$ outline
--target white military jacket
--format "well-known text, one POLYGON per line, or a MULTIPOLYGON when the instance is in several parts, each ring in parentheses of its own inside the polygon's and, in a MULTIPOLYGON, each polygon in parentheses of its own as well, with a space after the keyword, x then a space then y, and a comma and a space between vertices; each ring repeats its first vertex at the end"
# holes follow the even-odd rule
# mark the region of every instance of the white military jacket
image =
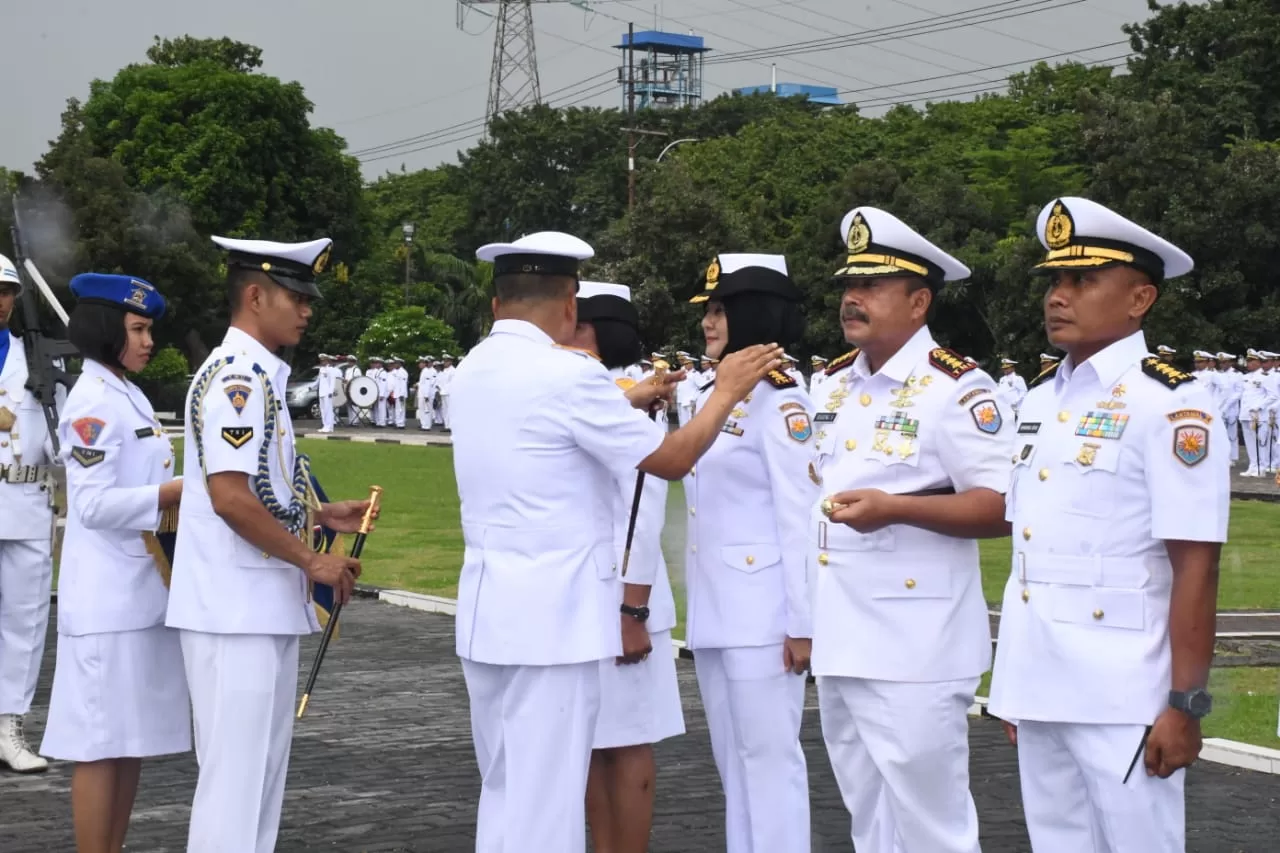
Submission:
MULTIPOLYGON (((787 638, 811 638, 810 596, 804 557, 806 516, 818 493, 806 472, 813 448, 812 404, 806 391, 792 377, 774 370, 734 409, 716 440, 684 482, 689 517, 685 560, 687 601, 686 639, 689 649, 768 646, 782 643, 787 638)), ((714 379, 701 388, 696 408, 701 409, 713 388, 714 379)))
MULTIPOLYGON (((910 525, 891 525, 867 534, 827 520, 816 501, 810 509, 807 550, 815 574, 812 672, 817 676, 838 676, 904 682, 930 682, 976 678, 991 666, 991 640, 987 609, 982 592, 977 541, 946 536, 910 525)), ((981 488, 1005 493, 1014 428, 1012 417, 1000 401, 994 379, 953 352, 938 346, 925 326, 872 376, 865 355, 854 352, 832 362, 824 388, 830 398, 816 418, 819 434, 813 472, 824 496, 855 489, 874 489, 897 495, 952 488, 958 493, 981 488)))
POLYGON ((59 421, 60 455, 67 472, 67 517, 58 584, 58 631, 67 636, 143 629, 164 623, 168 594, 158 568, 144 541, 143 531, 156 531, 160 523, 159 486, 173 479, 173 448, 143 391, 94 360, 85 359, 82 373, 69 395, 59 421))
MULTIPOLYGON (((0 328, 0 334, 11 336, 6 360, 0 371, 0 408, 12 413, 14 424, 10 430, 0 430, 0 540, 49 540, 53 533, 53 514, 51 501, 52 475, 49 467, 52 457, 52 448, 43 410, 34 396, 25 387, 28 377, 26 357, 23 340, 0 328)), ((0 423, 10 418, 0 412, 0 423)))
POLYGON ((1172 571, 1164 540, 1225 542, 1227 533, 1230 482, 1227 435, 1208 390, 1188 375, 1148 357, 1143 333, 1139 332, 1106 348, 1077 367, 1065 359, 1055 378, 1032 390, 1023 404, 1006 513, 1013 526, 1013 565, 1004 595, 989 709, 1001 719, 1100 724, 1151 724, 1166 705, 1171 684, 1171 655, 1168 629, 1172 571))
MULTIPOLYGON (((630 472, 618 483, 617 504, 614 511, 616 560, 619 567, 619 606, 622 602, 622 584, 650 586, 649 616, 645 624, 651 635, 675 628, 677 614, 661 540, 665 524, 668 484, 665 480, 651 476, 645 477, 625 576, 621 574, 631 510, 635 497, 636 472, 630 472)), ((636 383, 622 368, 609 371, 616 384, 625 391, 636 383)), ((658 416, 658 424, 665 423, 665 411, 658 416)))
POLYGON ((634 478, 636 466, 660 447, 666 431, 628 403, 602 364, 584 352, 557 347, 539 327, 521 320, 500 320, 452 376, 450 391, 455 473, 460 500, 465 552, 458 594, 455 649, 463 659, 498 665, 558 665, 604 659, 621 653, 615 510, 619 503, 620 484, 634 478))
POLYGON ((260 469, 260 453, 265 452, 271 494, 282 504, 289 505, 293 496, 292 474, 296 455, 294 432, 284 399, 290 368, 257 340, 233 326, 198 371, 186 402, 184 480, 166 624, 171 627, 215 634, 297 635, 319 631, 308 579, 299 567, 265 553, 237 534, 213 510, 204 475, 233 471, 248 474, 251 482, 260 469), (269 441, 264 433, 269 394, 276 408, 276 431, 269 441), (203 450, 203 473, 197 449, 197 437, 203 450), (201 393, 200 406, 192 405, 201 393))
POLYGON ((1001 375, 997 383, 999 392, 1007 411, 1016 412, 1020 406, 1022 400, 1028 392, 1028 387, 1026 381, 1017 372, 1001 375))

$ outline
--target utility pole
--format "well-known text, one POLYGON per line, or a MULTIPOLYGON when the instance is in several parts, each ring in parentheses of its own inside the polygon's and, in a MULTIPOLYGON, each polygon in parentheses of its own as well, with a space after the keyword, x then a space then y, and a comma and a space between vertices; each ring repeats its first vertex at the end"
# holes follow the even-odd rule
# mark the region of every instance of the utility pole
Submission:
POLYGON ((405 292, 405 305, 409 306, 410 296, 412 254, 413 238, 415 231, 415 224, 407 221, 402 224, 402 230, 404 238, 405 270, 405 278, 404 282, 405 292))
MULTIPOLYGON (((635 94, 634 61, 634 24, 629 22, 628 39, 628 122, 629 128, 634 128, 635 94)), ((635 161, 636 139, 634 130, 629 130, 628 143, 628 211, 634 209, 635 193, 635 161)))

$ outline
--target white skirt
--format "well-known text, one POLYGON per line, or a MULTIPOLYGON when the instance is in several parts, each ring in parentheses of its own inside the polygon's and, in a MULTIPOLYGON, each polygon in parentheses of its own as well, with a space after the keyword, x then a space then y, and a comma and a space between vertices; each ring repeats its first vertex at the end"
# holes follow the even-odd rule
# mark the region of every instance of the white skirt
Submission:
POLYGON ((160 625, 140 630, 58 637, 57 653, 48 718, 40 753, 48 758, 80 762, 129 757, 141 758, 187 752, 192 749, 191 711, 178 631, 160 625))
POLYGON ((645 661, 631 665, 620 665, 612 658, 600 661, 600 709, 593 741, 593 749, 604 749, 656 743, 667 738, 685 734, 685 727, 676 671, 675 655, 669 630, 651 635, 653 651, 645 661))

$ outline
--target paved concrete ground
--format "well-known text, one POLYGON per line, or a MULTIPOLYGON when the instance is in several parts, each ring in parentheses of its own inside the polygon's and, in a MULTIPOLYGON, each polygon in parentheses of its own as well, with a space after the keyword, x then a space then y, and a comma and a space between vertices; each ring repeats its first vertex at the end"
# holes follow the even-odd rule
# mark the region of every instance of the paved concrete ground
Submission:
MULTIPOLYGON (((337 851, 344 853, 458 853, 471 850, 479 781, 470 741, 465 687, 452 647, 453 619, 360 600, 345 611, 343 638, 331 648, 307 717, 297 724, 278 852, 337 851)), ((690 663, 679 663, 689 734, 658 747, 660 775, 652 852, 663 853, 724 850, 721 833, 722 800, 690 663)), ((1194 853, 1265 853, 1276 850, 1280 836, 1280 778, 1202 763, 1191 770, 1188 781, 1188 850, 1194 853)), ((30 778, 0 773, 0 850, 4 853, 69 853, 74 850, 69 815, 70 765, 55 763, 47 774, 30 778)), ((1021 816, 1015 756, 995 722, 975 719, 971 727, 972 779, 986 853, 1023 853, 1030 850, 1021 816)), ((153 761, 146 765, 128 846, 129 853, 178 853, 185 848, 186 823, 195 780, 193 755, 153 761)), ((823 750, 812 687, 802 735, 810 766, 815 853, 850 850, 843 809, 823 750)), ((39 742, 53 669, 53 625, 44 670, 29 728, 34 742, 39 742)), ((314 655, 316 637, 303 645, 303 679, 314 655)))

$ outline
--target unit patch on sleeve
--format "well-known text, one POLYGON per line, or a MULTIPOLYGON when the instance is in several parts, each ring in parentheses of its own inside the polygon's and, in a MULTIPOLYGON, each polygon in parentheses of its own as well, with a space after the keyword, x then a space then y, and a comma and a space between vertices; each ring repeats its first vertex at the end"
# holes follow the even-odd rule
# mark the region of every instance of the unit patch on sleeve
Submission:
POLYGON ((238 415, 242 413, 252 392, 250 386, 241 384, 226 385, 223 390, 238 415))
POLYGON ((1208 456, 1209 432, 1204 427, 1192 425, 1186 425, 1175 428, 1173 442, 1173 453, 1185 466, 1192 467, 1203 461, 1208 456))
POLYGON ((1213 420, 1213 416, 1201 410, 1185 409, 1169 413, 1166 416, 1170 422, 1175 422, 1181 420, 1197 420, 1207 424, 1211 424, 1213 420))
POLYGON ((95 444, 105 426, 105 421, 98 418, 87 417, 78 419, 72 422, 72 427, 85 445, 91 446, 95 444))
POLYGON ((106 451, 101 449, 95 449, 80 447, 72 447, 70 454, 71 458, 78 462, 83 468, 90 468, 100 463, 105 459, 106 451))
POLYGON ((962 356, 950 349, 939 347, 932 350, 929 355, 929 364, 954 379, 958 379, 978 367, 965 361, 962 356))
POLYGON ((221 437, 234 448, 238 449, 245 445, 252 437, 255 430, 251 427, 224 427, 221 431, 221 437))
POLYGON ((992 435, 997 434, 1001 429, 1003 422, 1002 416, 998 407, 993 400, 985 400, 974 404, 970 409, 975 424, 981 432, 992 435))
POLYGON ((995 391, 991 389, 981 388, 977 389, 973 389, 960 398, 958 405, 963 406, 977 397, 983 395, 994 395, 995 391))
POLYGON ((813 435, 812 425, 808 414, 803 411, 787 415, 785 419, 789 437, 798 442, 803 443, 808 441, 813 435))

